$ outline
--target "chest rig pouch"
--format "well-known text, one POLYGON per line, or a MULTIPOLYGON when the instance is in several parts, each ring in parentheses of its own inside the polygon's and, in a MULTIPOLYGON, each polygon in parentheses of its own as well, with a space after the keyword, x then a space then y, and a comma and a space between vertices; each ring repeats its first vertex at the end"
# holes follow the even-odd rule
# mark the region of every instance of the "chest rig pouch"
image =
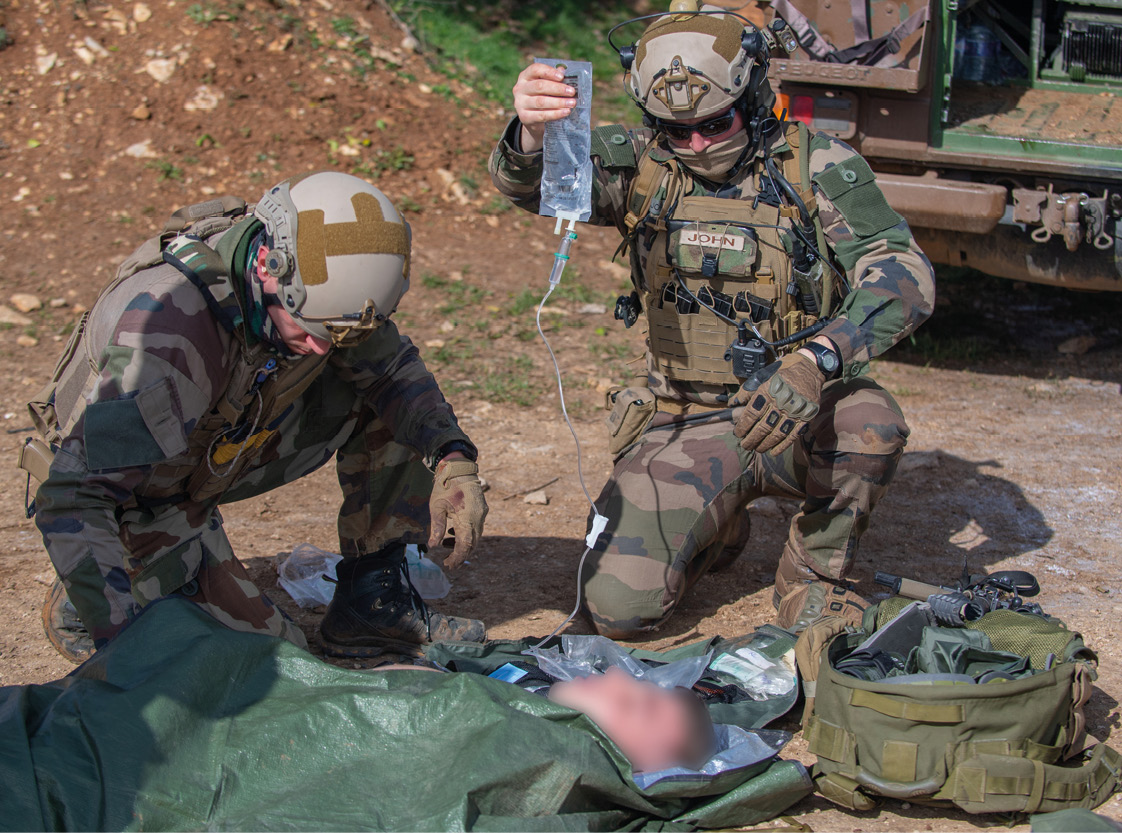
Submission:
MULTIPOLYGON (((652 249, 646 303, 652 356, 660 370, 672 380, 731 386, 744 380, 734 372, 729 357, 730 345, 738 340, 739 322, 750 322, 764 339, 772 341, 805 326, 803 317, 788 316, 794 307, 784 289, 789 281, 790 261, 783 239, 778 207, 748 199, 691 196, 683 197, 666 220, 666 231, 660 233, 652 249)), ((737 363, 740 374, 762 367, 768 357, 759 343, 755 362, 737 363)))

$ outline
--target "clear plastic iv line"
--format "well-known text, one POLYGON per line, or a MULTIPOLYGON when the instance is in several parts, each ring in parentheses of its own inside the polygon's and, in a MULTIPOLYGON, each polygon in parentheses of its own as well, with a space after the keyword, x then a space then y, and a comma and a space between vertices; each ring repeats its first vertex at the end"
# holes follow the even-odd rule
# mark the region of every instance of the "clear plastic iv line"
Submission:
POLYGON ((564 395, 562 376, 556 356, 542 327, 541 320, 542 311, 551 294, 560 282, 561 276, 568 261, 572 244, 577 238, 574 221, 571 217, 567 222, 567 229, 560 243, 549 278, 549 286, 537 309, 536 322, 538 332, 550 355, 555 371, 562 414, 575 443, 577 454, 577 471, 582 491, 593 512, 591 527, 585 539, 586 547, 578 563, 577 576, 576 602, 572 611, 562 623, 532 648, 539 648, 569 624, 579 612, 581 601, 581 579, 586 559, 600 534, 606 528, 607 518, 599 513, 589 493, 583 476, 581 443, 567 412, 564 395))

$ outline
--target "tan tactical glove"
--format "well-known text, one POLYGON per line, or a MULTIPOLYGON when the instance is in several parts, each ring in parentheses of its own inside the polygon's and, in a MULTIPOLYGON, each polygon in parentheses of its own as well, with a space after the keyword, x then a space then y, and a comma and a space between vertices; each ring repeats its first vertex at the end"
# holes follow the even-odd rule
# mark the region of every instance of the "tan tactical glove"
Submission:
POLYGON ((734 434, 741 439, 740 445, 747 451, 769 452, 773 455, 778 455, 792 444, 806 429, 808 422, 818 414, 823 378, 815 362, 796 352, 759 370, 748 379, 733 399, 731 404, 743 406, 743 410, 734 427, 734 434))
POLYGON ((478 472, 478 465, 473 461, 460 457, 442 459, 435 469, 433 490, 430 499, 431 533, 428 545, 431 548, 439 545, 446 535, 452 535, 455 539, 453 551, 444 561, 444 566, 453 569, 460 566, 470 555, 474 547, 482 536, 484 523, 488 510, 478 472))

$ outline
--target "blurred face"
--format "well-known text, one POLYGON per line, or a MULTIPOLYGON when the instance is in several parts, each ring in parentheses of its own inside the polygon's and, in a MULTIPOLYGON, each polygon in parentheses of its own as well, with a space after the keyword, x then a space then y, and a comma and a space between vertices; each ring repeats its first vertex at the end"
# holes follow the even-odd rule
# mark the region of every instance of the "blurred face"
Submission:
POLYGON ((554 684, 549 691, 549 699, 587 715, 616 745, 629 760, 636 771, 656 771, 683 763, 682 758, 689 743, 690 722, 685 703, 670 691, 650 682, 639 680, 622 670, 612 667, 606 673, 554 684))
MULTIPOLYGON (((297 355, 324 355, 332 346, 331 342, 306 332, 283 308, 272 304, 265 309, 288 348, 297 355)), ((276 294, 278 290, 278 280, 269 274, 265 268, 264 262, 268 252, 264 245, 258 250, 257 263, 257 275, 266 294, 276 294)))

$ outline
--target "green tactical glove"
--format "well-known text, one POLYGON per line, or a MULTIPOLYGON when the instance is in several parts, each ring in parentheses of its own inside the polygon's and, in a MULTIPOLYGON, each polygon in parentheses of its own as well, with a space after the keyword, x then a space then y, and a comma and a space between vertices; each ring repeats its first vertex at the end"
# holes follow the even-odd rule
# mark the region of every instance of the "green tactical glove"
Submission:
POLYGON ((759 370, 748 379, 733 399, 731 404, 744 406, 734 428, 734 435, 741 439, 740 446, 747 451, 769 452, 773 455, 778 455, 790 446, 805 430, 810 420, 818 414, 823 378, 815 362, 796 352, 759 370))
POLYGON ((454 550, 444 561, 444 566, 453 569, 460 566, 470 555, 474 547, 482 536, 484 523, 488 510, 478 472, 478 465, 473 461, 460 457, 442 459, 434 472, 434 484, 430 499, 431 533, 428 547, 436 547, 447 534, 455 536, 454 550))

